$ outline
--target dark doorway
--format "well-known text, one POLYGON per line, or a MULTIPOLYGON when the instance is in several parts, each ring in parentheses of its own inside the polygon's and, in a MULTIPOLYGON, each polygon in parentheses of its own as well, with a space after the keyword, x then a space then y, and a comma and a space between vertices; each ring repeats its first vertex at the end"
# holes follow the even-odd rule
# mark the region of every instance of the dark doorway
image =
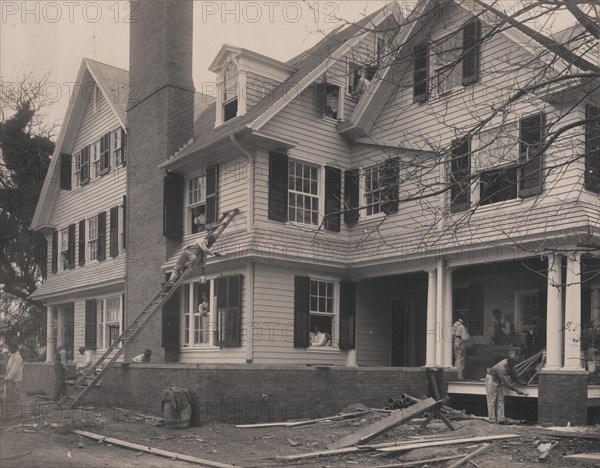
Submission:
POLYGON ((423 324, 417 311, 417 305, 415 301, 411 300, 392 300, 391 321, 391 367, 415 367, 424 365, 425 353, 425 341, 423 324))

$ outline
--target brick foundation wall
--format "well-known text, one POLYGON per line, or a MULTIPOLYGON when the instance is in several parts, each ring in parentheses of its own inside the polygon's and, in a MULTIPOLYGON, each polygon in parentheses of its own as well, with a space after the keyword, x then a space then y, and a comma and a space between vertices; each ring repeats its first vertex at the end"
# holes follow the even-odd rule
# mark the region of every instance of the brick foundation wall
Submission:
POLYGON ((551 424, 564 427, 568 422, 572 425, 586 425, 588 405, 587 393, 588 377, 587 372, 572 372, 564 371, 556 372, 544 371, 539 374, 538 417, 538 422, 551 424))
MULTIPOLYGON (((84 405, 94 404, 105 407, 117 406, 162 416, 161 396, 163 389, 175 386, 188 388, 192 401, 194 425, 211 421, 238 423, 268 422, 302 418, 313 418, 331 415, 354 403, 362 403, 368 406, 383 407, 390 397, 398 397, 402 392, 420 398, 429 394, 426 372, 421 368, 376 368, 312 367, 296 366, 276 367, 264 365, 230 365, 150 364, 128 365, 116 364, 102 380, 101 386, 92 390, 85 399, 84 405)), ((27 391, 33 390, 38 379, 27 379, 27 391)), ((36 371, 33 366, 26 364, 26 375, 36 371)), ((53 366, 47 365, 51 376, 53 366)), ((51 394, 52 379, 49 388, 51 394)))

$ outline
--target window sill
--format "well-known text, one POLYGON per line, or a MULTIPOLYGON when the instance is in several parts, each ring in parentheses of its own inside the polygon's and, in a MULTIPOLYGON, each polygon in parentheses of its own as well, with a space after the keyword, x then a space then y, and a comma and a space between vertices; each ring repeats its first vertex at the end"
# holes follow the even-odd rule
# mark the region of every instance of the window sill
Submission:
POLYGON ((322 223, 316 224, 318 225, 313 224, 303 223, 295 221, 286 221, 284 224, 285 228, 289 227, 308 230, 311 231, 318 231, 322 223))
POLYGON ((361 215, 357 224, 359 225, 363 224, 367 224, 375 221, 379 221, 384 218, 385 218, 386 214, 387 213, 381 212, 378 213, 370 215, 361 215))
POLYGON ((322 116, 322 119, 324 122, 331 123, 336 125, 344 121, 343 120, 342 118, 333 119, 335 118, 324 116, 322 116))
POLYGON ((470 208, 477 213, 506 208, 517 206, 522 204, 523 200, 522 198, 515 198, 517 199, 512 199, 494 203, 483 205, 479 205, 474 208, 470 208))
POLYGON ((333 346, 308 346, 310 347, 306 348, 307 352, 317 352, 336 353, 341 353, 340 349, 333 346))

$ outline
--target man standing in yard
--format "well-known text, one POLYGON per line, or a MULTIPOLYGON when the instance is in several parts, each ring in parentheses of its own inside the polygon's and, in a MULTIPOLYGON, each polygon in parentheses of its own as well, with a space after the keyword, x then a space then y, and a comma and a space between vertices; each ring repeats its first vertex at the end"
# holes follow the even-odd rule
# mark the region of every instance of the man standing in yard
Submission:
POLYGON ((502 360, 488 370, 485 380, 488 412, 488 418, 490 422, 496 422, 503 425, 505 421, 504 408, 504 386, 520 395, 526 396, 528 394, 516 388, 516 385, 523 385, 516 374, 514 367, 516 363, 516 358, 512 355, 502 360))
POLYGON ((182 274, 184 269, 198 260, 201 267, 201 283, 206 283, 205 272, 205 267, 208 255, 220 256, 219 252, 214 252, 210 249, 217 239, 213 234, 208 234, 206 238, 201 241, 197 241, 183 248, 182 252, 179 257, 173 271, 170 281, 174 284, 182 274))
POLYGON ((7 362, 5 380, 5 402, 15 402, 20 401, 20 387, 23 377, 23 361, 17 345, 11 342, 8 347, 11 354, 7 362))
POLYGON ((452 326, 453 346, 455 361, 455 366, 458 371, 458 380, 464 380, 464 373, 466 354, 466 342, 469 338, 468 332, 464 324, 464 320, 461 316, 452 326))
POLYGON ((54 392, 53 396, 52 401, 57 401, 66 394, 66 385, 65 376, 67 369, 67 353, 64 346, 60 345, 56 350, 54 357, 54 365, 55 381, 54 392))

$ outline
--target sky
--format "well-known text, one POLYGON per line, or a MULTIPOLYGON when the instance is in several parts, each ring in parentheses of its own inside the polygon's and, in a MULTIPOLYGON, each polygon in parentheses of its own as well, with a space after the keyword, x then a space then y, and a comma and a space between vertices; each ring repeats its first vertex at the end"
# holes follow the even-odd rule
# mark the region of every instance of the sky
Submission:
MULTIPOLYGON (((0 78, 4 86, 31 72, 36 79, 49 72, 50 82, 47 95, 51 103, 47 111, 47 119, 51 122, 62 120, 68 104, 69 94, 83 58, 89 58, 122 68, 128 69, 129 43, 129 23, 136 18, 127 0, 68 1, 36 0, 20 1, 0 0, 0 78)), ((194 78, 196 89, 200 92, 208 84, 214 82, 214 74, 206 70, 224 43, 249 49, 283 61, 287 60, 313 45, 330 31, 344 22, 354 22, 389 2, 369 0, 335 1, 268 1, 198 1, 194 1, 194 78)), ((568 26, 568 22, 560 19, 551 26, 555 30, 568 26)), ((401 0, 402 7, 409 8, 414 7, 414 1, 401 0)), ((503 7, 510 9, 514 4, 512 0, 501 3, 503 7)))

